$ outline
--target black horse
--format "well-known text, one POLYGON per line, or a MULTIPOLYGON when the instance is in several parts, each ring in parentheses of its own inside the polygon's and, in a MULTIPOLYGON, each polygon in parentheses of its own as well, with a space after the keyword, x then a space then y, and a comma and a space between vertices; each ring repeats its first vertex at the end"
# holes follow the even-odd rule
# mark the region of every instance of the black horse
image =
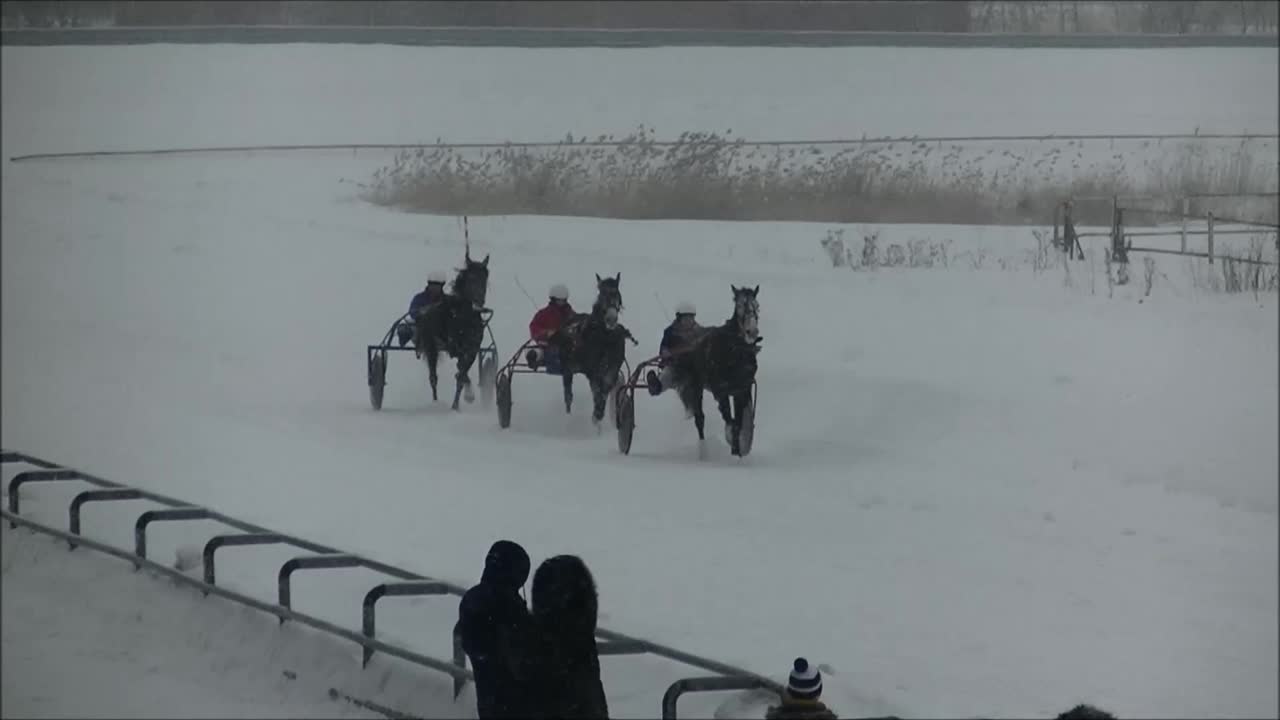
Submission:
POLYGON ((752 400, 752 393, 757 367, 757 356, 761 339, 758 329, 759 306, 757 298, 759 287, 750 288, 731 286, 734 298, 734 314, 724 324, 706 329, 689 351, 678 356, 675 360, 680 377, 679 395, 687 411, 693 416, 700 440, 704 440, 703 392, 708 389, 715 398, 726 429, 726 439, 733 455, 742 455, 740 441, 744 415, 752 400))
POLYGON ((572 383, 574 374, 582 374, 587 377, 593 396, 593 421, 598 427, 603 419, 608 398, 620 382, 620 371, 625 358, 625 340, 637 343, 629 330, 618 322, 623 307, 619 272, 614 278, 603 278, 596 274, 598 294, 590 314, 575 314, 548 341, 559 351, 566 411, 570 413, 573 399, 572 383))
POLYGON ((459 410, 459 399, 465 390, 467 403, 474 402, 474 395, 468 373, 480 352, 485 326, 481 312, 484 308, 487 293, 489 256, 478 262, 470 258, 468 249, 465 259, 465 267, 458 272, 452 284, 451 291, 416 318, 414 342, 417 356, 426 356, 433 401, 438 400, 437 385, 437 367, 439 351, 443 350, 456 360, 456 375, 457 385, 452 405, 453 410, 459 410))

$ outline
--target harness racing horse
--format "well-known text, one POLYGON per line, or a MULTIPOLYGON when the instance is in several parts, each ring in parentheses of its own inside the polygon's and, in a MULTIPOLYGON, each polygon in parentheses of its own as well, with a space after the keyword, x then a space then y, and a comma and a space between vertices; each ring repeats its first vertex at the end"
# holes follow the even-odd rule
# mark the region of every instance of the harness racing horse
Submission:
POLYGON ((472 261, 468 249, 465 259, 465 267, 459 270, 448 293, 416 318, 414 344, 419 357, 426 356, 433 401, 437 401, 437 367, 439 351, 443 350, 456 360, 456 389, 452 404, 452 410, 459 410, 459 399, 464 391, 468 403, 474 402, 474 394, 468 373, 480 351, 485 325, 481 312, 484 308, 487 293, 489 255, 481 261, 472 261))
POLYGON ((572 383, 574 374, 582 374, 587 377, 593 397, 593 409, 592 418, 598 430, 603 419, 608 398, 621 381, 620 371, 625 359, 624 339, 638 344, 628 329, 618 322, 623 307, 619 273, 613 278, 596 276, 598 295, 589 314, 574 314, 548 341, 559 350, 566 412, 571 412, 573 397, 572 383))
POLYGON ((731 286, 734 298, 734 314, 723 325, 708 328, 688 352, 677 357, 676 364, 682 378, 678 393, 687 411, 693 416, 700 440, 704 440, 703 391, 708 389, 715 399, 726 427, 726 439, 733 455, 742 456, 740 443, 744 417, 751 404, 760 342, 758 325, 759 307, 757 298, 759 287, 750 288, 731 286))

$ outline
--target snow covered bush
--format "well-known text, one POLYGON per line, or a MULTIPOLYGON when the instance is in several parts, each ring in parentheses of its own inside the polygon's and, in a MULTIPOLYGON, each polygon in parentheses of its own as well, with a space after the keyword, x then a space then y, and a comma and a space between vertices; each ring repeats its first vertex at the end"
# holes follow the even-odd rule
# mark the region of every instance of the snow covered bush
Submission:
POLYGON ((834 230, 828 230, 826 236, 821 240, 821 244, 835 268, 853 266, 852 250, 847 248, 844 242, 844 228, 839 228, 834 230))

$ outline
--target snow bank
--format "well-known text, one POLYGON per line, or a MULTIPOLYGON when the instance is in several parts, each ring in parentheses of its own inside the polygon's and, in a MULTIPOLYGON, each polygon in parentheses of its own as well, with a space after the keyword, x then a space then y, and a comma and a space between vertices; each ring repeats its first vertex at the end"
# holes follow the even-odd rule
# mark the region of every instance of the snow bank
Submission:
POLYGON ((264 717, 383 718, 344 699, 329 699, 330 687, 352 697, 377 697, 401 711, 427 717, 474 716, 474 705, 452 703, 448 678, 423 676, 412 666, 381 659, 382 664, 362 676, 349 644, 300 626, 278 626, 275 618, 175 584, 170 580, 132 571, 129 563, 85 549, 73 553, 53 538, 3 524, 3 624, 2 713, 7 717, 264 717))

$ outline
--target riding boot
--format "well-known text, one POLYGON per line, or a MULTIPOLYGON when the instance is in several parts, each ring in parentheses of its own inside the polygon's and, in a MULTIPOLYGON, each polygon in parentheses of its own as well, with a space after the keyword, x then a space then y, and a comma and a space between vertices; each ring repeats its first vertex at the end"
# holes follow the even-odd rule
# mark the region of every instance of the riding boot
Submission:
POLYGON ((662 384, 658 374, 654 371, 650 370, 646 376, 646 380, 649 392, 652 396, 657 396, 661 394, 663 390, 662 384))

